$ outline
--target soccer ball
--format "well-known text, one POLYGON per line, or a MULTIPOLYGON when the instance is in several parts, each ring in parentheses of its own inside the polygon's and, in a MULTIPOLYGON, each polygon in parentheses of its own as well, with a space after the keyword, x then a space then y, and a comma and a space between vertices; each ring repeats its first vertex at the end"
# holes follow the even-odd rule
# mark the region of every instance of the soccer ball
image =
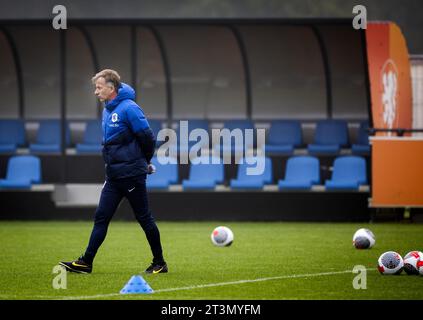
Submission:
POLYGON ((421 273, 423 270, 423 253, 419 251, 412 251, 408 253, 407 253, 404 258, 404 268, 405 272, 409 275, 418 275, 420 271, 421 273))
POLYGON ((397 275, 401 273, 404 266, 404 262, 402 257, 396 252, 393 251, 389 251, 384 253, 379 257, 378 262, 378 269, 381 274, 397 274, 397 275))
POLYGON ((360 249, 367 249, 373 247, 375 243, 375 237, 373 233, 368 229, 362 228, 358 230, 354 233, 353 240, 353 244, 355 248, 360 249))
POLYGON ((219 226, 214 229, 211 235, 211 239, 213 244, 220 247, 229 246, 231 245, 234 239, 234 236, 232 231, 227 227, 223 226, 219 226))

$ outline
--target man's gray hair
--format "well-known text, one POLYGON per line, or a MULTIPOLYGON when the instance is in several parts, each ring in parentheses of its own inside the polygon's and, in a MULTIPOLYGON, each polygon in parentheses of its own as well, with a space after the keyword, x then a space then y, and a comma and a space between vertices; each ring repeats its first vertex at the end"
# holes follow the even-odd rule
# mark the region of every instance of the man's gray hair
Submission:
POLYGON ((92 82, 94 85, 98 78, 104 78, 106 83, 111 85, 115 88, 116 93, 120 85, 120 76, 117 71, 110 69, 104 69, 96 74, 92 79, 92 82))

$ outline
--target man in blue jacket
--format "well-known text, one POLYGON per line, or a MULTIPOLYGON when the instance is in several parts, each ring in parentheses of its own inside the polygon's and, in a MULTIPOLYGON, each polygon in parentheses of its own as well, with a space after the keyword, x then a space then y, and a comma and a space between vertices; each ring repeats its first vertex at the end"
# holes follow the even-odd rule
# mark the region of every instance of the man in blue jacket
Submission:
POLYGON ((168 269, 163 257, 159 231, 148 206, 146 183, 146 175, 154 172, 155 168, 150 162, 153 156, 155 147, 155 137, 142 110, 135 102, 135 91, 127 84, 120 82, 120 75, 115 70, 105 69, 94 76, 92 80, 95 85, 95 94, 105 105, 102 124, 103 130, 103 157, 105 162, 106 178, 101 194, 100 201, 96 211, 94 225, 87 249, 81 257, 71 262, 60 262, 67 270, 80 273, 91 273, 94 258, 100 246, 105 239, 109 223, 123 197, 127 198, 133 210, 137 220, 145 232, 148 241, 153 255, 153 263, 144 271, 148 273, 166 273, 168 269))

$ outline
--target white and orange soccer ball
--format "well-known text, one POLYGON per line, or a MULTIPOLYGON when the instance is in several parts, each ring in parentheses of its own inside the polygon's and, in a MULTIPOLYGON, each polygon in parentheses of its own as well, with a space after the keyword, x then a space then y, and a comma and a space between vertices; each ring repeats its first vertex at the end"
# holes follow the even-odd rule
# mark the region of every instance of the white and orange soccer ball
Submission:
POLYGON ((390 275, 394 274, 397 275, 401 273, 403 269, 404 265, 404 262, 402 257, 397 252, 391 251, 389 251, 384 253, 379 257, 378 262, 378 269, 381 274, 386 275, 390 275))
POLYGON ((419 273, 423 275, 423 253, 419 251, 412 251, 407 253, 404 257, 404 271, 409 275, 418 275, 419 273))
POLYGON ((233 243, 234 237, 232 230, 225 226, 217 226, 213 231, 211 235, 211 240, 213 244, 220 247, 224 247, 229 246, 233 243))

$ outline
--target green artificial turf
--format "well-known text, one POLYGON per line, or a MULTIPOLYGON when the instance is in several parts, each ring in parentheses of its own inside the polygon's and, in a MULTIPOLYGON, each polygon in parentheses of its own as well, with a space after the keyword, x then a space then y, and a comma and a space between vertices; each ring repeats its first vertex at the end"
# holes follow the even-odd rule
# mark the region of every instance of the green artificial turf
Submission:
POLYGON ((398 276, 383 276, 376 270, 378 257, 385 251, 397 251, 403 256, 410 250, 423 250, 423 226, 418 224, 293 223, 191 222, 158 222, 165 256, 169 267, 169 274, 147 275, 141 272, 151 263, 151 254, 144 234, 136 222, 126 222, 112 221, 107 237, 95 258, 93 273, 88 275, 67 273, 67 289, 54 289, 52 283, 55 276, 53 269, 59 261, 76 259, 85 250, 92 227, 92 222, 0 222, 0 240, 1 246, 0 265, 0 299, 267 299, 423 299, 423 276, 408 276, 404 272, 398 276), (131 277, 139 273, 156 292, 152 294, 120 295, 119 292, 131 277), (352 247, 352 236, 359 227, 367 227, 376 234, 376 245, 370 250, 358 250, 352 247), (231 247, 213 247, 210 238, 211 232, 217 225, 226 225, 234 231, 235 239, 231 247), (367 289, 353 289, 353 279, 357 274, 350 272, 357 264, 367 267, 367 289))

